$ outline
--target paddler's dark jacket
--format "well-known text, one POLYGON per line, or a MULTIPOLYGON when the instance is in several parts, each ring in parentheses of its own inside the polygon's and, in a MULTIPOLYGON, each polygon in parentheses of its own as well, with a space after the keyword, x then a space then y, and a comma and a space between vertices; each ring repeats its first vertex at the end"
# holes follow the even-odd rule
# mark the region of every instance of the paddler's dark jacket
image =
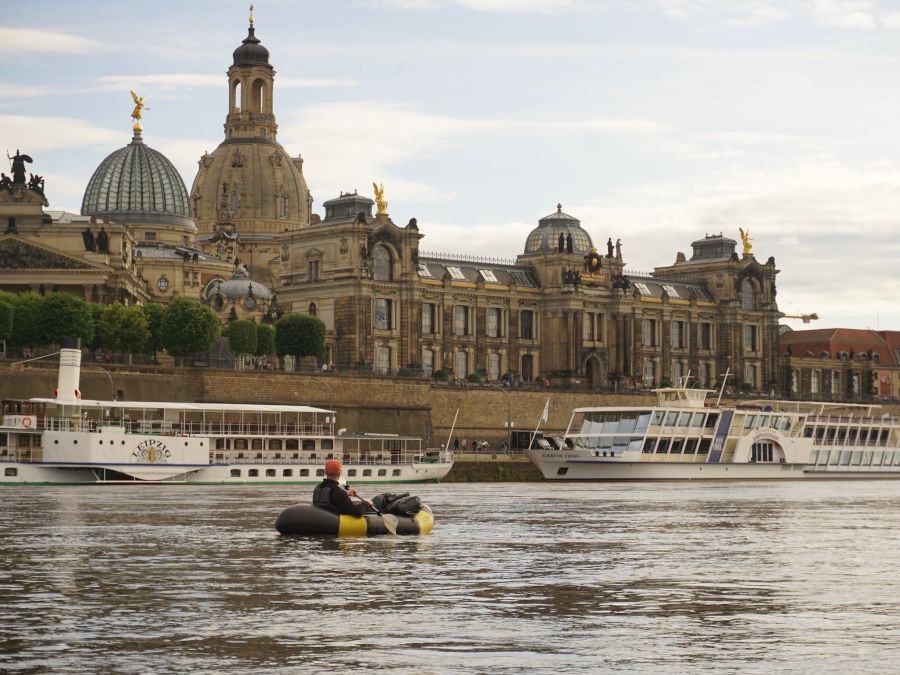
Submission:
POLYGON ((315 487, 312 500, 313 505, 325 508, 342 515, 361 516, 366 512, 368 507, 365 502, 354 502, 337 481, 326 478, 320 484, 315 487))

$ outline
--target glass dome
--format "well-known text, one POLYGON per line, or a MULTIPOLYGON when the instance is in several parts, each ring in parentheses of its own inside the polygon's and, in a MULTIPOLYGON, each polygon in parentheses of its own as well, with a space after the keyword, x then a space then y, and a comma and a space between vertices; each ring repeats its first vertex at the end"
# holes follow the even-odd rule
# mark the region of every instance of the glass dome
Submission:
POLYGON ((131 143, 107 156, 94 172, 84 193, 81 214, 87 216, 108 217, 113 223, 125 218, 131 223, 153 223, 179 225, 194 230, 186 187, 174 165, 161 153, 145 145, 140 133, 135 133, 131 143))
POLYGON ((571 235, 573 253, 587 255, 593 245, 590 236, 580 225, 580 220, 563 212, 558 204, 557 211, 539 220, 539 226, 530 232, 526 240, 524 254, 532 254, 542 252, 553 252, 558 249, 561 234, 565 243, 571 235))

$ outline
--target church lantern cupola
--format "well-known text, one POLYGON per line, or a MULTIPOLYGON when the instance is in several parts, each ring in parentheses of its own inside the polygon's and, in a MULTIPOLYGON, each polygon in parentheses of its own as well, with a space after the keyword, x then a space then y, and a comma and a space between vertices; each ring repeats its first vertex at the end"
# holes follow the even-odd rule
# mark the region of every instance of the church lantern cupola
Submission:
POLYGON ((227 139, 258 138, 276 139, 277 129, 273 108, 273 87, 275 71, 269 61, 269 53, 256 36, 251 13, 248 35, 233 52, 233 63, 227 72, 229 80, 229 111, 226 118, 225 131, 227 139))

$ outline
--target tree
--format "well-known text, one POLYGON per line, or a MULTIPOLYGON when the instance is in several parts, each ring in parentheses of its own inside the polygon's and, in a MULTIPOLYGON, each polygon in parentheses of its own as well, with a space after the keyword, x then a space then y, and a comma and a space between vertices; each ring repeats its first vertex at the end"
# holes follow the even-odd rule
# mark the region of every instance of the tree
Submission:
POLYGON ((257 329, 255 322, 245 319, 231 322, 222 330, 222 335, 229 338, 230 346, 231 350, 237 354, 256 354, 258 342, 257 329))
POLYGON ((151 354, 155 357, 157 353, 163 349, 162 330, 162 323, 166 307, 160 303, 148 303, 139 307, 147 319, 148 324, 149 336, 147 341, 141 350, 145 353, 151 354))
POLYGON ((180 296, 173 299, 166 307, 161 326, 163 346, 170 355, 178 357, 186 356, 192 353, 208 350, 218 337, 218 320, 212 310, 192 300, 180 296))
POLYGON ((297 357, 311 356, 324 357, 325 353, 325 336, 326 330, 324 322, 316 317, 299 313, 292 313, 280 318, 275 324, 275 344, 277 356, 290 355, 297 357))
POLYGON ((149 324, 147 317, 140 307, 126 307, 120 303, 114 303, 102 307, 98 320, 95 325, 100 338, 97 343, 100 347, 130 354, 141 351, 148 340, 150 335, 149 324))
POLYGON ((259 356, 267 356, 275 354, 275 331, 274 327, 268 324, 258 324, 256 328, 257 332, 257 348, 255 354, 259 356))
POLYGON ((4 298, 0 298, 0 340, 7 340, 11 337, 13 325, 14 313, 14 308, 12 303, 4 298))
POLYGON ((81 299, 69 293, 60 292, 45 296, 39 306, 39 313, 36 319, 36 325, 38 337, 38 344, 44 345, 61 343, 64 337, 72 337, 81 338, 83 343, 90 344, 94 336, 94 324, 91 310, 88 304, 81 299))
POLYGON ((25 293, 23 294, 9 294, 8 298, 13 306, 13 321, 11 334, 9 339, 10 345, 19 348, 33 348, 42 344, 39 335, 37 322, 43 298, 35 293, 25 293))

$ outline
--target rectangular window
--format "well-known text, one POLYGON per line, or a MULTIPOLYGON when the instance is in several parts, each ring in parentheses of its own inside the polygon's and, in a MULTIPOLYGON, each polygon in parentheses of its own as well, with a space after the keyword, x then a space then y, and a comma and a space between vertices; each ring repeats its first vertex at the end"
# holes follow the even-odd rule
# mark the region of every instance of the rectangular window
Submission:
POLYGON ((644 365, 644 386, 653 386, 655 383, 655 365, 653 361, 647 360, 644 365))
POLYGON ((458 336, 462 336, 471 334, 469 324, 469 307, 457 305, 458 306, 454 306, 454 335, 458 336))
POLYGON ((595 341, 595 313, 584 312, 583 316, 582 337, 583 341, 595 341))
POLYGON ((744 351, 753 352, 757 351, 757 326, 751 325, 744 325, 744 351))
POLYGON ((423 349, 422 357, 423 373, 426 376, 431 376, 434 371, 434 351, 430 349, 423 349))
POLYGON ((418 263, 418 272, 420 277, 429 278, 434 278, 427 264, 423 263, 418 263))
POLYGON ((706 363, 700 363, 699 368, 699 382, 701 386, 708 386, 709 382, 709 365, 706 363))
POLYGON ((679 349, 684 347, 684 330, 685 322, 678 320, 671 322, 671 347, 674 348, 679 349))
POLYGON ((499 353, 490 353, 488 356, 488 378, 493 381, 499 380, 500 376, 500 370, 501 358, 499 353))
POLYGON ((648 286, 644 283, 640 282, 635 282, 634 285, 639 291, 643 296, 650 296, 652 295, 650 291, 648 286))
POLYGON ((423 303, 422 308, 422 334, 431 334, 435 332, 434 315, 435 317, 435 305, 431 303, 423 303))
POLYGON ((819 394, 820 380, 820 374, 818 370, 811 370, 810 389, 811 393, 815 394, 819 394))
POLYGON ((391 364, 391 351, 389 347, 378 347, 376 351, 376 357, 377 359, 376 366, 378 374, 386 374, 390 372, 391 364))
POLYGON ((520 318, 521 330, 520 337, 523 339, 534 339, 534 312, 530 310, 522 310, 520 313, 520 318))
POLYGON ((674 298, 680 298, 678 291, 674 286, 664 284, 662 287, 665 290, 669 297, 674 298))
POLYGON ((482 269, 478 270, 485 282, 497 284, 499 281, 492 270, 482 269))
POLYGON ((502 332, 501 328, 502 324, 501 322, 502 310, 498 308, 487 308, 487 335, 490 337, 497 337, 501 336, 502 332))
POLYGON ((320 261, 316 260, 309 260, 308 263, 308 281, 312 282, 316 282, 320 280, 319 269, 320 261))
POLYGON ((643 346, 657 346, 656 325, 656 319, 643 319, 643 346))
POLYGON ((698 348, 706 350, 711 349, 712 335, 712 323, 700 323, 698 326, 698 348))
POLYGON ((392 327, 392 300, 381 298, 377 298, 375 302, 375 328, 382 330, 390 330, 392 327))
POLYGON ((672 384, 677 387, 678 386, 682 386, 682 375, 683 377, 682 363, 679 361, 674 361, 672 364, 672 384))
POLYGON ((455 266, 448 266, 447 269, 450 274, 452 279, 457 280, 465 280, 465 277, 460 268, 455 266))

